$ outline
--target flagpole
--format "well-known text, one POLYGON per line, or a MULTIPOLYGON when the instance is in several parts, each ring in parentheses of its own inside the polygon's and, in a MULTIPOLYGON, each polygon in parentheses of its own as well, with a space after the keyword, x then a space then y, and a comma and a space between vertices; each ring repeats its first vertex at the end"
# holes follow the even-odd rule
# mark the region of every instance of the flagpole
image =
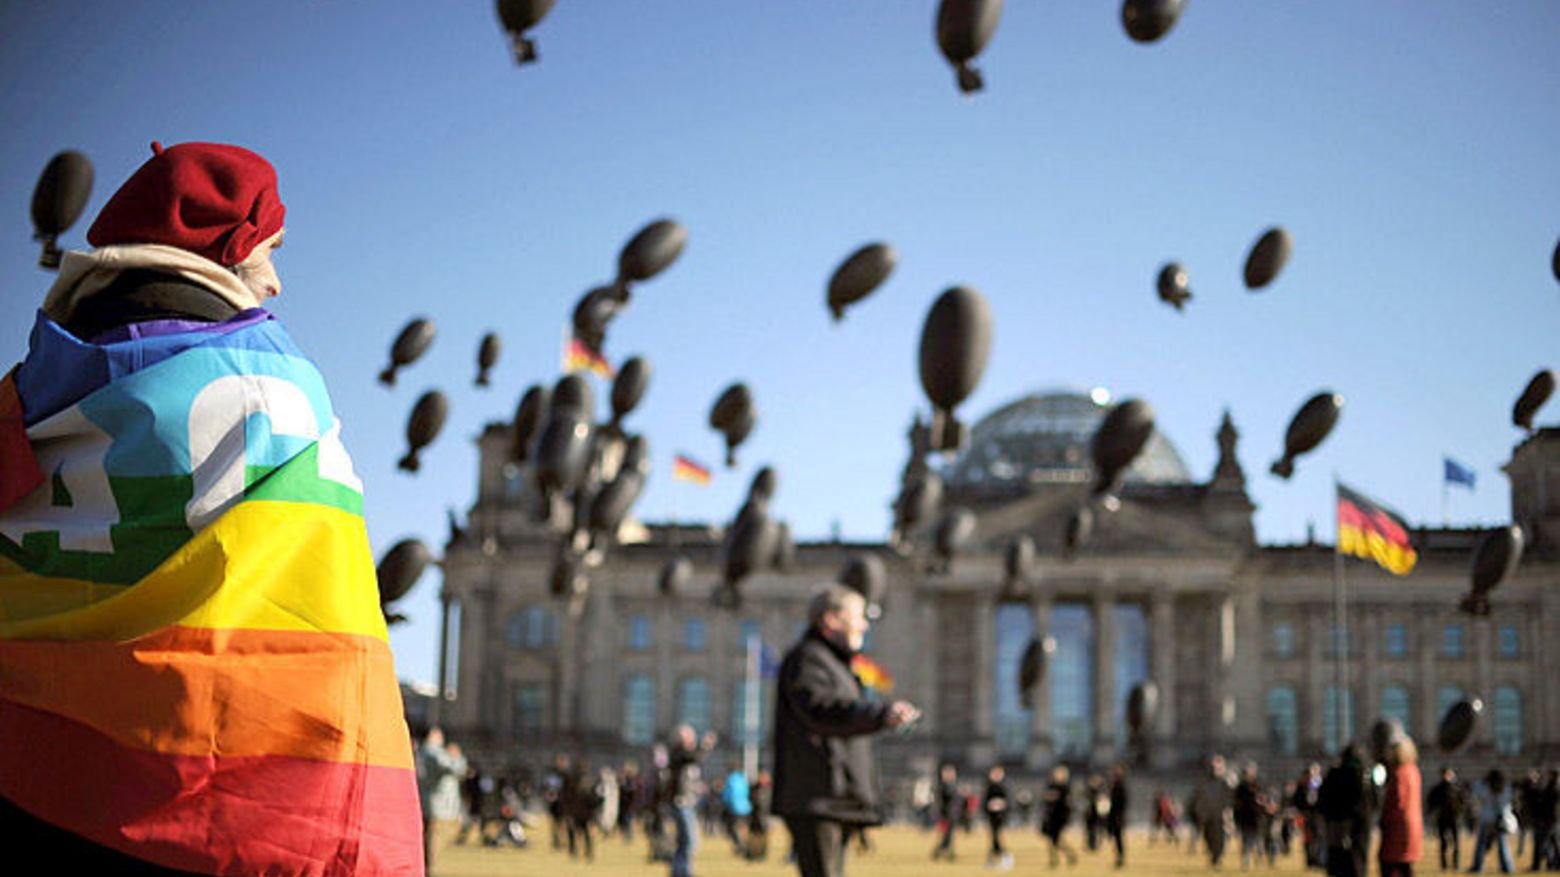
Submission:
POLYGON ((758 719, 760 674, 759 661, 760 640, 757 633, 750 633, 747 639, 746 648, 744 723, 745 738, 743 763, 745 775, 751 784, 758 773, 758 743, 759 723, 758 719))
MULTIPOLYGON (((1449 507, 1449 483, 1443 470, 1442 493, 1443 528, 1450 528, 1449 507)), ((1445 465, 1443 462, 1443 469, 1445 465)))
POLYGON ((1338 518, 1338 499, 1339 483, 1335 472, 1335 483, 1334 620, 1333 646, 1335 653, 1335 690, 1334 717, 1339 733, 1338 742, 1341 748, 1352 736, 1352 722, 1347 721, 1348 687, 1349 677, 1347 656, 1349 643, 1347 622, 1346 591, 1344 575, 1344 559, 1341 547, 1341 522, 1338 518))

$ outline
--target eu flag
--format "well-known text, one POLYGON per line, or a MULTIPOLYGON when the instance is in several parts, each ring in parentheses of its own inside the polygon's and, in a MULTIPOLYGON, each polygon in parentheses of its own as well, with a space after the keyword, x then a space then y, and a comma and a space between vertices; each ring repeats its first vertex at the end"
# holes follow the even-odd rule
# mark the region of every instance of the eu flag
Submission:
POLYGON ((1475 488, 1476 475, 1473 470, 1447 457, 1443 457, 1444 465, 1444 482, 1450 484, 1462 484, 1471 490, 1475 488))

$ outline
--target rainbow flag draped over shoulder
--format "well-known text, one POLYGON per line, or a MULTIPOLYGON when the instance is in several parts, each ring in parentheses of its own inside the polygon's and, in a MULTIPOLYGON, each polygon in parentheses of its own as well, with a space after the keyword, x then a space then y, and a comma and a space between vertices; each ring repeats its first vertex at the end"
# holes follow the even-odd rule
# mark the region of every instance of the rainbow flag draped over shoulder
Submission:
POLYGON ((850 668, 864 687, 873 689, 883 694, 889 694, 893 692, 894 686, 894 680, 891 674, 879 663, 864 653, 858 653, 852 657, 850 668))
POLYGON ((268 313, 255 310, 208 329, 99 345, 82 343, 40 314, 27 360, 12 374, 42 484, 0 512, 0 796, 33 815, 96 843, 162 866, 206 874, 421 875, 421 822, 411 747, 382 615, 362 513, 362 496, 321 376, 268 313))
POLYGON ((1408 574, 1417 563, 1417 554, 1410 541, 1406 522, 1399 516, 1373 500, 1339 483, 1337 487, 1337 550, 1341 553, 1373 561, 1394 575, 1403 576, 1408 574))

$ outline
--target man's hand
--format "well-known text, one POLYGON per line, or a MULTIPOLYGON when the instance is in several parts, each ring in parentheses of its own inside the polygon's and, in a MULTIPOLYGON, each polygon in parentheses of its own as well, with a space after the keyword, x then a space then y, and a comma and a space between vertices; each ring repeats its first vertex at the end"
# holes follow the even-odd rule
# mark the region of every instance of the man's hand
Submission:
POLYGON ((915 723, 921 718, 922 712, 907 701, 894 701, 889 707, 885 725, 890 728, 897 728, 915 723))

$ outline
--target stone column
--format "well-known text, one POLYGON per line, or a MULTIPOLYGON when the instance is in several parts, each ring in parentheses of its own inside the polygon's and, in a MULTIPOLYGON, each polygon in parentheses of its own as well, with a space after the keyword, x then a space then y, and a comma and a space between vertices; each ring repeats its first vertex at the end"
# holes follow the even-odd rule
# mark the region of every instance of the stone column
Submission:
POLYGON ((733 642, 740 627, 732 612, 717 612, 708 624, 708 675, 710 691, 710 728, 718 733, 721 740, 730 745, 733 738, 730 712, 734 699, 735 682, 742 677, 739 672, 734 679, 731 671, 733 656, 742 652, 733 642))
POLYGON ((552 706, 555 713, 555 726, 559 735, 571 735, 577 730, 579 718, 577 712, 582 664, 586 657, 582 641, 580 619, 566 609, 562 610, 561 634, 557 647, 558 698, 552 706))
POLYGON ((441 610, 438 642, 437 673, 435 684, 436 692, 430 709, 430 725, 439 726, 443 724, 445 701, 450 694, 448 660, 450 646, 449 637, 451 624, 452 596, 447 592, 441 590, 440 597, 441 610))
POLYGON ((1172 751, 1176 732, 1175 706, 1176 702, 1175 659, 1176 637, 1174 603, 1175 595, 1161 584, 1155 587, 1150 596, 1150 645, 1151 677, 1158 687, 1160 695, 1158 710, 1151 736, 1151 757, 1156 767, 1164 767, 1175 763, 1176 753, 1172 751))
POLYGON ((1369 729, 1380 715, 1381 676, 1380 672, 1381 648, 1381 622, 1377 609, 1362 606, 1354 615, 1356 627, 1350 630, 1350 658, 1353 667, 1359 668, 1359 683, 1356 687, 1356 698, 1354 716, 1355 739, 1369 739, 1369 729))
MULTIPOLYGON (((1299 696, 1301 752, 1321 750, 1327 734, 1325 716, 1328 686, 1335 683, 1336 677, 1334 658, 1328 656, 1327 650, 1331 635, 1331 604, 1318 602, 1305 606, 1298 625, 1304 632, 1306 684, 1299 696)), ((1327 753, 1328 757, 1335 757, 1335 753, 1327 753)))
MULTIPOLYGON (((1039 770, 1048 768, 1052 763, 1054 755, 1051 716, 1050 683, 1051 669, 1048 665, 1031 693, 1032 727, 1027 764, 1032 769, 1039 770)), ((1031 602, 1035 635, 1043 644, 1051 634, 1050 623, 1052 599, 1050 591, 1037 591, 1031 602)), ((1045 658, 1048 664, 1052 655, 1046 655, 1045 658)))
POLYGON ((1487 616, 1473 618, 1471 622, 1471 647, 1475 665, 1477 691, 1468 694, 1482 699, 1488 712, 1488 718, 1478 722, 1474 744, 1492 746, 1494 741, 1493 703, 1495 690, 1493 656, 1492 620, 1487 616))
POLYGON ((917 674, 920 700, 916 702, 923 713, 924 734, 934 739, 938 736, 943 725, 938 707, 938 695, 940 682, 937 670, 938 614, 935 591, 918 591, 916 597, 917 627, 919 647, 916 651, 917 657, 917 674))
POLYGON ((673 600, 662 598, 654 616, 653 640, 655 652, 655 740, 664 739, 671 728, 674 716, 676 691, 676 674, 673 655, 680 642, 680 632, 675 627, 676 617, 673 613, 673 600))
POLYGON ((995 701, 994 693, 995 657, 995 601, 989 594, 981 594, 976 600, 972 619, 974 695, 973 699, 975 739, 971 740, 967 751, 970 761, 977 764, 989 763, 995 758, 994 723, 995 701))
POLYGON ((1113 590, 1101 586, 1093 592, 1092 607, 1094 634, 1094 661, 1095 693, 1093 727, 1093 761, 1103 764, 1112 761, 1116 756, 1117 747, 1115 714, 1118 695, 1115 677, 1115 614, 1116 596, 1113 590))
POLYGON ((1236 649, 1236 609, 1233 597, 1227 592, 1214 594, 1212 605, 1215 641, 1212 674, 1213 707, 1216 713, 1209 718, 1213 722, 1215 746, 1221 751, 1230 751, 1235 714, 1234 681, 1236 649))
POLYGON ((1437 699, 1435 665, 1435 658, 1437 646, 1435 612, 1427 605, 1416 604, 1413 608, 1418 620, 1413 627, 1413 643, 1416 659, 1416 704, 1419 714, 1416 718, 1415 730, 1419 739, 1429 740, 1438 727, 1440 717, 1437 713, 1437 699))

